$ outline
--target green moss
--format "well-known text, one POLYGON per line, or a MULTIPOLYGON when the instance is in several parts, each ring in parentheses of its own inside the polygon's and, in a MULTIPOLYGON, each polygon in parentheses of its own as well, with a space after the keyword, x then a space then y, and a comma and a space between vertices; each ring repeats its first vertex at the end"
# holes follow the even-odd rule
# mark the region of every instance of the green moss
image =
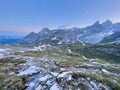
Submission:
POLYGON ((117 56, 116 53, 120 53, 120 44, 110 44, 106 45, 108 44, 102 45, 90 45, 82 46, 82 48, 80 44, 75 45, 77 44, 72 44, 74 45, 68 45, 68 47, 67 46, 65 47, 70 49, 72 50, 72 52, 76 53, 81 54, 89 58, 99 58, 105 61, 112 63, 120 63, 120 58, 119 60, 120 56, 117 56), (110 51, 111 49, 115 51, 110 51))
POLYGON ((58 65, 66 67, 78 67, 84 63, 85 62, 87 61, 83 61, 83 59, 78 60, 74 59, 67 59, 69 60, 64 60, 58 61, 58 65))

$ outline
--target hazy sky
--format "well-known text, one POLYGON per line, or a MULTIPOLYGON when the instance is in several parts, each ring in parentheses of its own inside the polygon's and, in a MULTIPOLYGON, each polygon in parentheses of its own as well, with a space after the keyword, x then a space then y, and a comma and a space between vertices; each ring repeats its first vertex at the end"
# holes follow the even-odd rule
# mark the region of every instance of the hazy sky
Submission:
POLYGON ((101 22, 105 21, 107 19, 112 20, 110 21, 116 22, 120 21, 120 0, 0 0, 0 33, 6 32, 10 32, 27 33, 31 31, 38 31, 42 28, 44 27, 53 28, 57 28, 61 26, 76 26, 81 27, 93 24, 94 22, 98 20, 101 22))

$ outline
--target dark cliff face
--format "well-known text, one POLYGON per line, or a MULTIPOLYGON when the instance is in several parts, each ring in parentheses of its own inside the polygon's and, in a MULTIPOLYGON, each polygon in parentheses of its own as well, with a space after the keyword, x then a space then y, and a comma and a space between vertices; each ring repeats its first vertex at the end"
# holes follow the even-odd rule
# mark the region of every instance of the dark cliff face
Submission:
POLYGON ((42 29, 40 32, 36 33, 32 32, 25 37, 24 38, 21 42, 21 43, 30 44, 37 43, 45 41, 47 42, 50 41, 48 42, 56 41, 56 39, 58 44, 58 42, 69 43, 74 43, 79 41, 80 43, 81 41, 84 42, 94 44, 98 43, 104 39, 104 38, 109 36, 115 33, 115 32, 119 32, 120 30, 120 23, 117 23, 113 24, 110 20, 106 20, 106 21, 100 24, 99 21, 95 22, 93 25, 85 27, 86 28, 75 28, 60 30, 50 30, 47 28, 42 29))

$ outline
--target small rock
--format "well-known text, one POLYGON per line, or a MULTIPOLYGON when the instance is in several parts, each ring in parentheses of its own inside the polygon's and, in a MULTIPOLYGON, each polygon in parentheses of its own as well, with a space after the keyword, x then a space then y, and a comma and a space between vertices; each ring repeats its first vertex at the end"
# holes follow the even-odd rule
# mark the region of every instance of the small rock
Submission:
POLYGON ((41 88, 42 90, 41 85, 38 85, 35 90, 41 90, 41 88))

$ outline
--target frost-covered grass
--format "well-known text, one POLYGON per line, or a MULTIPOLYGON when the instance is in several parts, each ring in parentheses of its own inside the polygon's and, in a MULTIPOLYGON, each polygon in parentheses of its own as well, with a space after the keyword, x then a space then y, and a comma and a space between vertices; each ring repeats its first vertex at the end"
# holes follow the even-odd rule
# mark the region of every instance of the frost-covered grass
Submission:
MULTIPOLYGON (((54 80, 63 88, 68 88, 72 87, 73 90, 77 89, 75 88, 77 87, 73 85, 75 79, 81 78, 80 80, 84 79, 84 80, 88 81, 88 83, 80 82, 76 82, 78 87, 79 84, 80 89, 87 90, 88 90, 89 86, 86 84, 88 84, 92 81, 89 80, 95 81, 97 85, 99 82, 105 85, 109 86, 114 90, 119 90, 120 86, 120 77, 119 77, 115 74, 119 74, 120 72, 120 68, 119 64, 108 63, 109 59, 108 61, 106 60, 110 58, 108 58, 104 60, 104 58, 100 58, 94 55, 93 56, 91 59, 91 53, 87 53, 90 51, 91 51, 90 45, 88 45, 82 46, 81 44, 77 44, 73 45, 71 44, 67 45, 56 46, 54 49, 48 49, 41 51, 40 50, 34 51, 30 50, 32 51, 16 52, 15 54, 19 56, 23 56, 23 58, 29 58, 28 61, 30 60, 37 63, 38 67, 39 67, 45 70, 43 71, 53 72, 52 74, 55 79, 54 80), (62 68, 69 71, 75 71, 75 73, 70 73, 70 80, 66 79, 69 77, 69 73, 67 71, 63 71, 59 69, 62 68), (90 78, 90 80, 85 79, 87 78, 90 78), (64 80, 68 80, 67 83, 65 83, 66 81, 64 80), (84 48, 86 51, 83 52, 84 48), (106 73, 107 71, 111 73, 106 73), (71 50, 70 52, 67 50, 71 50), (90 57, 88 57, 89 55, 90 57)), ((7 64, 6 64, 6 60, 2 60, 0 63, 0 70, 4 73, 1 73, 0 78, 1 78, 5 81, 8 81, 12 82, 10 84, 14 86, 16 84, 13 82, 17 82, 17 84, 18 85, 14 87, 20 88, 18 87, 24 87, 24 83, 21 78, 22 77, 18 76, 12 75, 7 78, 8 79, 10 78, 14 80, 6 80, 6 72, 14 70, 14 66, 25 62, 22 60, 7 59, 7 64), (5 66, 6 65, 9 67, 7 69, 5 66), (15 78, 12 78, 13 77, 15 78)), ((27 69, 23 70, 22 74, 20 75, 25 75, 26 73, 34 71, 37 68, 30 65, 31 67, 27 69)), ((46 80, 47 77, 46 76, 39 79, 38 80, 42 81, 46 80)), ((97 48, 101 48, 102 46, 99 47, 95 46, 97 47, 92 47, 92 49, 97 48)), ((57 88, 57 86, 55 87, 53 83, 53 88, 57 88)), ((7 86, 6 82, 5 82, 6 86, 7 86)), ((33 84, 31 81, 31 85, 33 84)), ((10 83, 8 82, 7 82, 8 84, 10 83)), ((95 53, 97 52, 96 50, 95 53)), ((93 51, 92 53, 94 53, 93 51)), ((36 74, 36 71, 35 72, 36 74)))
POLYGON ((0 72, 8 73, 7 72, 12 70, 16 67, 14 66, 21 63, 25 63, 25 61, 23 60, 15 60, 11 58, 4 58, 0 59, 0 72))
POLYGON ((111 72, 115 73, 119 73, 120 72, 120 68, 119 64, 112 64, 108 63, 105 61, 99 59, 98 61, 97 59, 94 61, 100 65, 94 65, 94 63, 90 62, 89 59, 85 59, 79 56, 78 57, 76 56, 65 56, 67 57, 61 60, 57 61, 57 64, 64 67, 73 67, 82 68, 91 69, 89 68, 94 69, 101 69, 99 70, 104 69, 105 69, 111 72), (108 66, 106 65, 109 64, 108 66))
POLYGON ((119 66, 117 67, 112 67, 112 65, 110 66, 102 66, 98 65, 94 66, 82 65, 80 65, 79 68, 83 68, 90 69, 90 68, 95 69, 101 69, 99 70, 104 69, 105 69, 111 72, 115 73, 119 73, 120 71, 120 67, 119 66))
POLYGON ((112 88, 112 90, 119 90, 120 88, 120 77, 118 76, 113 75, 109 74, 91 74, 80 72, 73 72, 75 73, 71 73, 72 77, 72 78, 77 79, 81 77, 87 78, 88 77, 92 79, 92 80, 96 80, 97 81, 105 84, 112 88))
POLYGON ((27 78, 28 77, 24 76, 19 77, 14 74, 10 75, 8 74, 11 70, 11 72, 15 70, 13 69, 15 69, 17 64, 23 63, 26 61, 22 60, 15 60, 11 58, 3 58, 5 59, 0 59, 0 89, 3 90, 7 90, 7 88, 10 88, 12 90, 16 89, 21 90, 25 89, 24 88, 25 83, 27 78))
POLYGON ((4 73, 0 73, 0 89, 2 90, 6 90, 8 88, 12 90, 16 89, 21 90, 23 90, 25 87, 24 86, 26 82, 27 78, 28 77, 24 76, 19 77, 15 75, 6 76, 4 73))

